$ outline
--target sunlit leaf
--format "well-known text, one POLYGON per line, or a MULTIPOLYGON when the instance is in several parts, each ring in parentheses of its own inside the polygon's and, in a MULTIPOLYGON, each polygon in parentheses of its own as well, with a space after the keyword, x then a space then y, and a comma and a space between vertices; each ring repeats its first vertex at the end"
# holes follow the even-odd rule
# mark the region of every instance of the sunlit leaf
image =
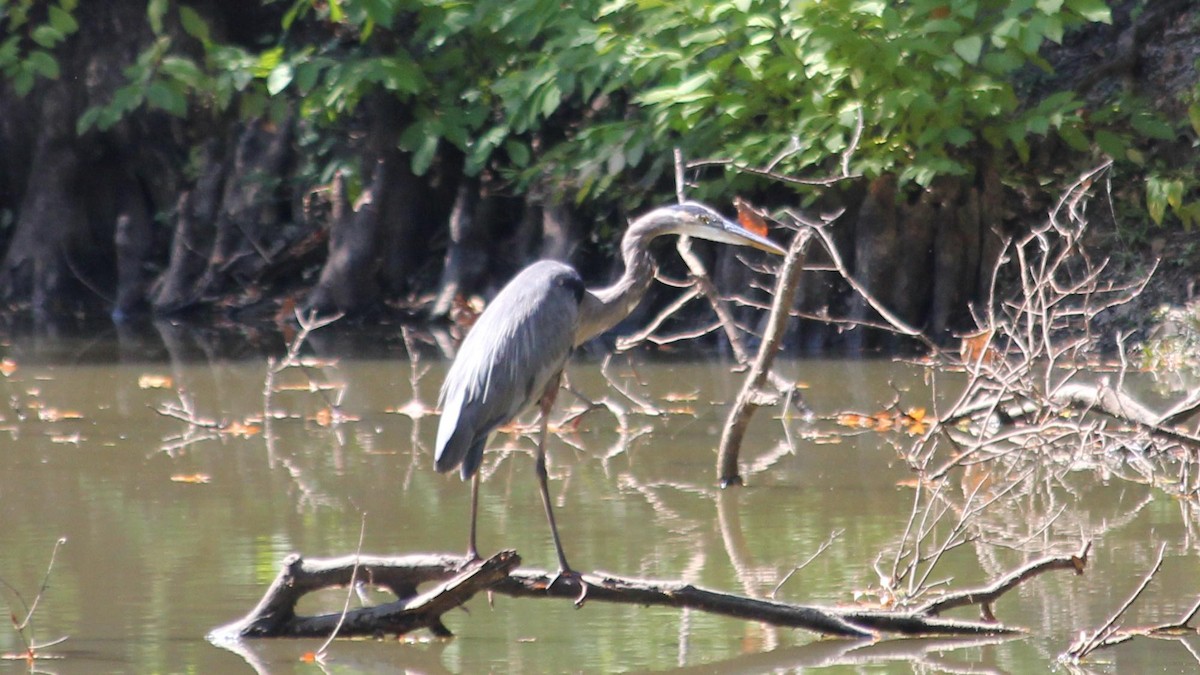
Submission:
POLYGON ((65 444, 80 445, 85 440, 79 432, 68 434, 61 434, 51 435, 49 438, 52 443, 61 444, 65 444))
POLYGON ((82 419, 83 415, 79 411, 65 410, 61 410, 51 407, 40 407, 38 410, 38 420, 48 422, 54 422, 63 420, 82 419))
POLYGON ((957 40, 952 43, 953 50, 966 62, 972 65, 977 64, 982 52, 983 40, 981 36, 977 35, 971 35, 957 40))
POLYGON ((212 480, 210 475, 202 473, 196 473, 192 474, 179 474, 173 475, 169 478, 172 482, 192 484, 207 484, 212 480))
POLYGON ((273 96, 278 94, 284 90, 291 82, 293 78, 293 69, 289 63, 281 63, 273 68, 268 76, 266 84, 268 93, 273 96))
POLYGON ((173 379, 170 375, 152 374, 141 374, 138 379, 138 386, 142 389, 168 389, 173 387, 173 379))
POLYGON ((437 412, 435 408, 426 405, 420 401, 414 399, 403 405, 397 408, 385 408, 386 413, 400 414, 415 420, 428 416, 437 412))
POLYGON ((223 434, 238 437, 249 438, 260 433, 262 429, 260 425, 235 421, 219 430, 223 434))

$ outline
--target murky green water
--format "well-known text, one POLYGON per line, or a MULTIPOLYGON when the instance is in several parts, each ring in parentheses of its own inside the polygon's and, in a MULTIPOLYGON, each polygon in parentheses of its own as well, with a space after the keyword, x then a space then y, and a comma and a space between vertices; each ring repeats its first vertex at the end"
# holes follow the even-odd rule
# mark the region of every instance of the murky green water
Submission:
MULTIPOLYGON (((378 554, 464 550, 469 490, 458 479, 434 474, 429 455, 437 420, 412 401, 433 405, 445 364, 429 355, 413 365, 401 342, 331 330, 311 343, 324 362, 280 374, 264 421, 266 358, 215 359, 185 331, 115 343, 103 336, 89 341, 14 343, 6 352, 17 368, 0 381, 0 574, 10 608, 21 613, 13 588, 29 603, 36 594, 56 539, 66 538, 27 634, 39 642, 70 636, 37 665, 51 672, 319 672, 299 658, 318 643, 279 640, 248 643, 240 655, 206 642, 207 632, 250 611, 291 551, 315 557, 353 553, 363 527, 363 552, 378 554), (329 418, 330 403, 339 403, 342 420, 329 418)), ((715 449, 721 421, 740 384, 724 362, 628 363, 622 358, 609 368, 620 385, 661 407, 661 415, 589 413, 574 432, 555 435, 550 444, 552 484, 567 553, 576 567, 625 575, 683 579, 715 589, 765 596, 837 531, 831 546, 777 590, 780 600, 845 604, 877 584, 876 563, 885 568, 908 519, 913 493, 895 449, 874 432, 830 442, 809 423, 771 408, 758 415, 742 455, 749 487, 724 491, 714 488, 715 449)), ((1077 633, 1099 626, 1141 579, 1162 542, 1168 544, 1164 569, 1129 616, 1134 624, 1175 621, 1200 594, 1195 510, 1153 488, 1088 472, 997 507, 981 517, 988 536, 1006 544, 1058 543, 1057 552, 1074 549, 1083 531, 1098 536, 1086 574, 1048 573, 1002 599, 995 610, 1002 621, 1030 629, 1030 638, 1004 642, 891 641, 864 646, 692 612, 588 603, 579 611, 564 602, 481 598, 445 618, 456 639, 416 641, 339 641, 326 668, 340 672, 516 672, 689 670, 754 672, 822 665, 869 671, 1035 672, 1049 670, 1077 633)), ((483 553, 515 547, 529 566, 552 567, 554 556, 533 477, 530 438, 500 434, 487 458, 481 499, 480 544, 483 553)), ((888 361, 829 361, 785 363, 780 372, 808 383, 807 401, 818 414, 878 410, 902 391, 906 404, 932 396, 920 369, 888 361)), ((1090 666, 1101 672, 1191 672, 1200 666, 1187 643, 1142 639, 1097 655, 1090 666)), ((935 574, 968 585, 1010 568, 1031 554, 981 544, 964 546, 947 557, 935 574)), ((581 360, 570 369, 571 384, 588 398, 636 407, 603 379, 598 361, 581 360)), ((0 627, 0 652, 24 649, 16 630, 0 627)), ((302 610, 340 608, 339 592, 308 602, 302 610)), ((0 661, 0 671, 23 671, 25 662, 0 661)), ((579 401, 564 393, 556 418, 579 401)))

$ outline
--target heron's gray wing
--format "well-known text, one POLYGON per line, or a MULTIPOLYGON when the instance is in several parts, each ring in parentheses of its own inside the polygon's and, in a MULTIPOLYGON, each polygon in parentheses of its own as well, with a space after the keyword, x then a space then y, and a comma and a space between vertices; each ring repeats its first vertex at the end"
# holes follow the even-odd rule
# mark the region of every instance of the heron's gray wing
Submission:
POLYGON ((584 288, 579 275, 568 266, 550 260, 530 265, 505 286, 480 317, 463 343, 442 387, 440 399, 442 414, 439 424, 435 453, 435 468, 442 473, 461 465, 463 478, 471 477, 478 468, 487 438, 495 429, 513 419, 540 398, 549 381, 562 369, 571 352, 584 288))

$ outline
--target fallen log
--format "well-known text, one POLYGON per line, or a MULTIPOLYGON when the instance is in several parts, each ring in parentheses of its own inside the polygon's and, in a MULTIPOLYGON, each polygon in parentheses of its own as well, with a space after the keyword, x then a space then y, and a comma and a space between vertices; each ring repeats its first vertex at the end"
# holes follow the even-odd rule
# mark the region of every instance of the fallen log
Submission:
POLYGON ((400 635, 426 627, 439 637, 452 635, 439 618, 483 590, 523 598, 580 598, 579 582, 586 585, 586 601, 665 606, 691 609, 783 627, 799 628, 827 636, 872 640, 884 635, 913 637, 948 636, 1012 636, 1022 631, 999 623, 948 619, 917 611, 898 611, 802 605, 742 596, 706 589, 681 581, 625 578, 605 573, 583 573, 580 582, 535 569, 517 569, 520 559, 514 551, 504 551, 484 561, 472 561, 460 556, 424 554, 395 557, 351 556, 329 559, 305 559, 295 553, 285 559, 280 572, 256 607, 243 618, 213 631, 210 637, 217 641, 273 637, 325 637, 336 631, 342 637, 400 635), (324 588, 349 585, 354 580, 391 591, 398 599, 385 604, 317 616, 298 616, 294 610, 303 595, 324 588), (418 595, 418 584, 437 583, 435 587, 418 595))

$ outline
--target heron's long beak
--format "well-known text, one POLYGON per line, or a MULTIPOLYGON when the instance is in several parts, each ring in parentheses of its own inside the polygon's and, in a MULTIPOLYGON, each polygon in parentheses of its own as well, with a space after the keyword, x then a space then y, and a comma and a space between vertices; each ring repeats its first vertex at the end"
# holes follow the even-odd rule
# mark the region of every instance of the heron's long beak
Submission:
POLYGON ((735 222, 723 218, 718 222, 702 228, 691 229, 687 234, 697 237, 719 242, 750 247, 778 255, 785 255, 786 251, 765 236, 752 232, 735 222))

